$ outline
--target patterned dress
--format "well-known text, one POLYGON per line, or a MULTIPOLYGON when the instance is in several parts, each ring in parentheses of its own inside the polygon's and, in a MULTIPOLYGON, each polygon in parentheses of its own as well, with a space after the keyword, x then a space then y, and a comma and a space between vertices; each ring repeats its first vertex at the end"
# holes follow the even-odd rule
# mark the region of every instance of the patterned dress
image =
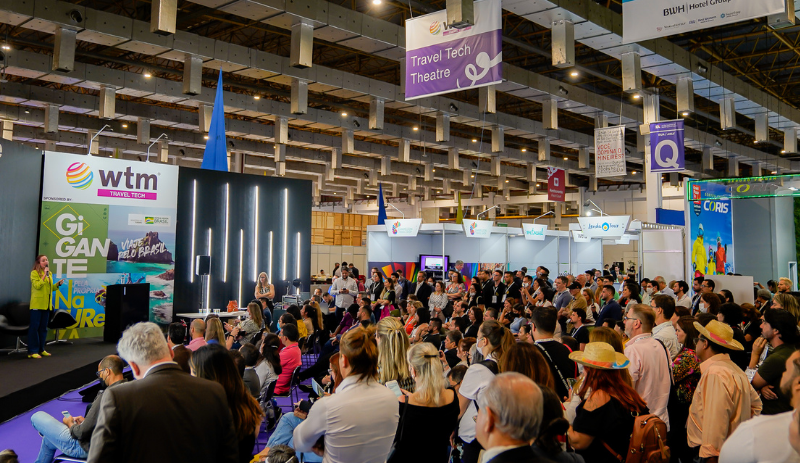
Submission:
POLYGON ((700 377, 699 361, 693 349, 683 348, 672 362, 675 384, 675 395, 679 402, 685 404, 690 404, 695 390, 699 381, 700 377))

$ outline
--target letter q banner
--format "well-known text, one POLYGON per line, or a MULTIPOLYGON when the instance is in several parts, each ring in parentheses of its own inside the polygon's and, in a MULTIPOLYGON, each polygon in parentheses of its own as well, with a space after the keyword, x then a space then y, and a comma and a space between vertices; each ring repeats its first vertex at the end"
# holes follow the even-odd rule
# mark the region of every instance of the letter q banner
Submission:
POLYGON ((684 146, 684 120, 674 120, 672 121, 655 122, 650 124, 650 172, 679 172, 683 171, 685 167, 684 146))
POLYGON ((785 11, 785 0, 623 0, 623 43, 630 43, 724 25, 779 13, 785 11))

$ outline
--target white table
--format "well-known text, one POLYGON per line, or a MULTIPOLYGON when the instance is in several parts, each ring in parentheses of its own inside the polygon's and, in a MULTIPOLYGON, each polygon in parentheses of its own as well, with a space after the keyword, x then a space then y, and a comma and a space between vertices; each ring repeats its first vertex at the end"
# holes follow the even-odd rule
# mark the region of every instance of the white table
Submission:
POLYGON ((183 313, 173 314, 177 317, 181 318, 196 319, 200 319, 205 318, 209 315, 216 315, 220 318, 229 318, 243 316, 248 314, 248 310, 239 310, 241 311, 232 312, 222 311, 218 314, 215 314, 212 312, 208 314, 194 313, 183 313))

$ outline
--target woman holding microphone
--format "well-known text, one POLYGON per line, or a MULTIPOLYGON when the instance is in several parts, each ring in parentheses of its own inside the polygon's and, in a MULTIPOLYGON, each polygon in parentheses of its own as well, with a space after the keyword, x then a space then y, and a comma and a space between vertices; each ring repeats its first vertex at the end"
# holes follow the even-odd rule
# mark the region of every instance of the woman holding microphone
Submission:
POLYGON ((30 275, 31 283, 31 293, 30 308, 31 312, 28 337, 28 358, 39 359, 50 354, 44 350, 46 342, 50 311, 52 310, 52 293, 57 290, 64 281, 63 278, 54 284, 49 269, 49 262, 46 255, 38 255, 30 275))

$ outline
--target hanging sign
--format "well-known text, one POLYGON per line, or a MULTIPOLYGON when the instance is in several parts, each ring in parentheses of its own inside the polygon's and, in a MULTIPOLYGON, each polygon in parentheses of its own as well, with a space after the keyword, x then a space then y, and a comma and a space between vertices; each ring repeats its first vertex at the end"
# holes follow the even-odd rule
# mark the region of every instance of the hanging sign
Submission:
POLYGON ((626 175, 625 142, 625 126, 614 126, 616 127, 600 128, 595 129, 594 137, 595 143, 595 156, 596 178, 602 178, 626 175))
POLYGON ((650 124, 650 172, 679 172, 683 171, 685 167, 684 148, 684 120, 673 120, 653 123, 650 124))
POLYGON ((621 238, 627 229, 630 220, 630 216, 606 216, 595 217, 578 217, 578 221, 580 225, 582 233, 592 238, 613 238, 617 239, 621 238))
POLYGON ((419 231, 420 226, 422 222, 422 219, 386 219, 384 222, 388 236, 393 238, 400 237, 416 237, 419 231))
POLYGON ((526 240, 534 240, 541 241, 545 239, 545 234, 547 229, 547 225, 543 224, 522 224, 523 226, 524 235, 526 240))
POLYGON ((713 182, 704 182, 690 182, 687 187, 687 193, 691 195, 691 203, 686 203, 688 212, 691 246, 690 263, 693 277, 732 273, 735 271, 733 264, 734 247, 732 229, 732 205, 730 199, 700 199, 708 196, 723 195, 725 191, 725 185, 713 182))
POLYGON ((494 225, 493 221, 479 220, 464 220, 462 224, 466 237, 471 238, 489 238, 491 234, 494 225))
POLYGON ((656 2, 649 0, 623 0, 623 43, 630 43, 710 28, 784 12, 786 7, 784 0, 673 0, 660 0, 656 2))
POLYGON ((472 88, 482 87, 502 82, 502 17, 501 0, 482 0, 474 3, 474 25, 458 29, 447 24, 447 11, 443 10, 406 21, 405 101, 472 88))
POLYGON ((573 241, 577 243, 578 242, 588 242, 592 239, 590 237, 580 231, 576 230, 573 230, 572 233, 573 241))
POLYGON ((563 169, 552 167, 548 167, 548 200, 552 201, 565 202, 565 172, 563 169))

